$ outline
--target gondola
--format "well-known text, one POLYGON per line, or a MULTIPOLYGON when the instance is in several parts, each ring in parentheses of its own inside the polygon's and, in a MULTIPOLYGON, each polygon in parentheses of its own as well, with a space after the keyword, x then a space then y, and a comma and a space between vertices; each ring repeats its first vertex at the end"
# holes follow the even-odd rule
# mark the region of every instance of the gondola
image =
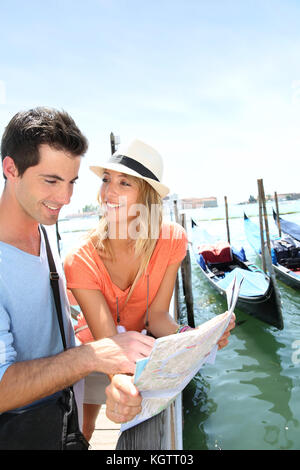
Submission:
MULTIPOLYGON (((300 225, 297 224, 293 222, 288 221, 280 217, 279 216, 279 221, 281 229, 281 231, 287 235, 291 236, 291 237, 299 242, 300 242, 300 225)), ((273 208, 273 218, 276 224, 277 225, 278 225, 278 221, 276 212, 275 212, 273 208)))
POLYGON ((226 289, 230 284, 235 276, 239 281, 242 277, 244 278, 237 303, 237 307, 254 317, 279 329, 283 329, 283 321, 280 297, 275 285, 274 280, 263 272, 260 268, 246 259, 244 248, 238 251, 227 242, 215 240, 210 234, 199 228, 197 224, 192 220, 192 240, 193 251, 198 265, 203 275, 209 283, 216 291, 222 295, 226 295, 226 289))
MULTIPOLYGON (((270 238, 272 262, 272 266, 277 277, 286 284, 296 289, 300 289, 300 242, 298 242, 288 235, 280 237, 271 234, 270 238)), ((260 230, 259 226, 255 224, 244 214, 244 226, 247 239, 249 243, 257 254, 261 257, 261 243, 260 230)))

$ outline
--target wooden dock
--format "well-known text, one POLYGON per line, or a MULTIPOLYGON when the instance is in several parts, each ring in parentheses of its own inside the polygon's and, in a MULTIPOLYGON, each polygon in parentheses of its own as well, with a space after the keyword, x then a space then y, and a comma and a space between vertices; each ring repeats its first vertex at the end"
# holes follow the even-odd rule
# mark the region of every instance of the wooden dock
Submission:
POLYGON ((106 406, 102 404, 96 423, 96 427, 91 439, 90 444, 91 445, 90 450, 114 450, 116 446, 118 439, 120 429, 120 425, 117 424, 109 420, 106 416, 105 410, 106 406))

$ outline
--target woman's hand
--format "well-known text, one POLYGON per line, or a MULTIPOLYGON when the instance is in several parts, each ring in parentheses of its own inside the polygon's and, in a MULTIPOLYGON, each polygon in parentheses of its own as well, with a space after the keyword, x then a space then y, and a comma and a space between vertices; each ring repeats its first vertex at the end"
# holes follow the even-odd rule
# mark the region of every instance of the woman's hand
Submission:
POLYGON ((218 349, 221 349, 227 345, 229 341, 228 342, 229 335, 230 337, 230 332, 235 326, 235 320, 236 318, 234 312, 233 314, 230 321, 228 326, 224 333, 218 342, 218 349))
POLYGON ((141 412, 141 406, 142 398, 138 390, 134 385, 132 376, 118 374, 113 377, 110 385, 106 389, 107 400, 106 401, 106 414, 109 419, 117 423, 123 423, 132 420, 137 414, 141 412))

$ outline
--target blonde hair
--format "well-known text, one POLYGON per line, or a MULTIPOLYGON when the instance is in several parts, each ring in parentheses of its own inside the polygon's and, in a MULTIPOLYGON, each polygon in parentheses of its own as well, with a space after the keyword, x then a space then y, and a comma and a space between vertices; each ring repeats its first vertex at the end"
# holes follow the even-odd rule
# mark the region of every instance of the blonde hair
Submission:
MULTIPOLYGON (((141 256, 141 263, 136 276, 127 296, 126 303, 127 303, 139 278, 146 273, 147 268, 159 237, 162 225, 162 200, 160 196, 152 186, 142 179, 131 176, 129 177, 138 185, 139 193, 137 202, 143 206, 143 210, 139 211, 139 216, 134 220, 138 220, 139 226, 138 236, 133 241, 136 258, 141 256)), ((99 255, 106 254, 112 259, 115 257, 110 246, 109 237, 109 224, 104 215, 100 220, 97 228, 92 231, 89 235, 99 255)), ((97 198, 101 207, 100 189, 97 198)))

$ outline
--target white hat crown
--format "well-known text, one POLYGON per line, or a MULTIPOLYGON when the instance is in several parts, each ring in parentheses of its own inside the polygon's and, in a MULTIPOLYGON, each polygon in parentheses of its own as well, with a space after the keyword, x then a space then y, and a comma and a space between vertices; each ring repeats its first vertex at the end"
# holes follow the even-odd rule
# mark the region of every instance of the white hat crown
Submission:
POLYGON ((152 147, 137 139, 125 146, 120 146, 118 150, 117 150, 108 161, 117 163, 122 162, 122 156, 125 156, 131 158, 136 162, 137 162, 154 175, 159 182, 161 182, 163 174, 163 163, 161 155, 152 147))
POLYGON ((161 182, 163 174, 163 161, 161 155, 153 148, 147 144, 137 139, 136 139, 127 145, 120 146, 116 152, 110 157, 108 161, 101 166, 91 166, 90 169, 99 176, 101 177, 105 169, 117 171, 143 179, 149 183, 158 193, 163 199, 169 192, 169 188, 162 184, 161 182))

